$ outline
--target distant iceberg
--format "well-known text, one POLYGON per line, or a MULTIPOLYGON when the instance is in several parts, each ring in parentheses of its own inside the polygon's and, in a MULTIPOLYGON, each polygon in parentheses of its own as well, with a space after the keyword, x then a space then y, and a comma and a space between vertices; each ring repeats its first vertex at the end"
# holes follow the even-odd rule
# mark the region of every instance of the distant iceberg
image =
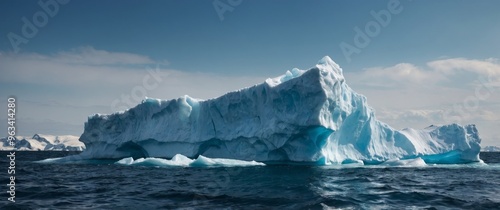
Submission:
POLYGON ((134 159, 151 157, 172 159, 177 153, 194 160, 200 157, 231 159, 269 163, 293 163, 319 165, 356 163, 371 164, 379 164, 387 161, 416 159, 431 163, 458 163, 479 162, 480 138, 474 125, 463 126, 456 124, 428 127, 422 130, 406 129, 398 131, 376 119, 373 109, 369 107, 364 96, 355 92, 347 85, 341 68, 328 57, 323 57, 316 66, 308 70, 294 69, 277 78, 268 79, 263 83, 225 94, 217 98, 206 100, 196 99, 186 96, 171 100, 147 99, 135 107, 125 111, 108 115, 97 114, 90 117, 80 138, 87 148, 78 158, 88 159, 101 158, 122 158, 133 157, 123 163, 135 163, 134 159))
POLYGON ((500 147, 494 146, 486 146, 482 148, 481 151, 486 152, 500 152, 500 147))
POLYGON ((9 143, 8 138, 0 138, 0 150, 11 150, 34 151, 82 151, 85 149, 85 145, 79 141, 79 136, 65 135, 56 136, 54 135, 50 135, 36 134, 31 137, 15 136, 15 145, 11 146, 9 143))

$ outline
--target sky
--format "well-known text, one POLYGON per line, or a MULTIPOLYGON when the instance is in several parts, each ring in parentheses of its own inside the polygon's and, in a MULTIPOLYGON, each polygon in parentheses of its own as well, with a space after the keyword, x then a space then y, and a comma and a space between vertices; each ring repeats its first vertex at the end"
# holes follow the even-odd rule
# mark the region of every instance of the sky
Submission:
MULTIPOLYGON (((239 0, 115 1, 99 0, 78 1, 60 0, 6 0, 0 2, 0 93, 0 109, 7 109, 7 99, 13 95, 17 100, 16 122, 18 134, 30 136, 36 133, 59 135, 81 135, 87 117, 95 113, 110 113, 135 106, 145 97, 170 99, 185 95, 203 99, 216 97, 229 91, 263 82, 266 78, 278 76, 293 68, 306 69, 314 66, 323 56, 328 55, 343 68, 347 83, 356 91, 366 96, 379 119, 398 129, 409 127, 418 128, 447 123, 476 124, 485 145, 500 145, 500 14, 500 0, 457 1, 377 0, 373 1, 239 0)), ((0 120, 6 120, 6 114, 0 120)))

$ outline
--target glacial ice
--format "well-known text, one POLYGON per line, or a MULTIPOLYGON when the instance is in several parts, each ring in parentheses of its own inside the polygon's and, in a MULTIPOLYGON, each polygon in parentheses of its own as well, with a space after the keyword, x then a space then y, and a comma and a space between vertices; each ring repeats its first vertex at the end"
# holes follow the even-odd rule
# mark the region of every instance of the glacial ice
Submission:
POLYGON ((415 159, 419 165, 421 159, 427 163, 457 163, 480 162, 479 155, 481 140, 475 125, 462 126, 457 124, 438 126, 430 126, 422 130, 409 129, 397 130, 376 119, 373 109, 368 105, 365 97, 353 91, 347 84, 343 75, 343 70, 326 55, 315 67, 308 70, 293 69, 280 77, 268 79, 263 83, 228 93, 217 98, 205 100, 196 99, 186 96, 171 100, 163 100, 148 98, 136 106, 125 111, 106 115, 96 114, 89 117, 80 139, 87 148, 78 158, 86 159, 105 158, 133 158, 120 160, 124 164, 133 164, 139 162, 161 162, 178 163, 174 161, 154 158, 176 158, 178 153, 190 160, 195 159, 191 164, 205 164, 218 158, 269 163, 292 163, 321 165, 354 163, 373 164, 380 164, 390 160, 404 160, 415 159))

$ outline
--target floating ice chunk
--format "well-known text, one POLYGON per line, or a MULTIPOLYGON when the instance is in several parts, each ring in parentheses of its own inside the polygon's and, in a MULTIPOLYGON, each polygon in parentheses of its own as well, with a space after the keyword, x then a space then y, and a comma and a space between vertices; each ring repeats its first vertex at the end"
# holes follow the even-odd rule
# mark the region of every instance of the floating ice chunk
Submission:
POLYGON ((407 167, 420 167, 427 166, 427 165, 423 159, 419 157, 414 159, 399 160, 397 159, 385 161, 385 162, 380 165, 386 166, 390 166, 407 167))
POLYGON ((236 166, 263 166, 266 164, 253 161, 246 161, 230 159, 215 158, 213 159, 205 157, 201 155, 194 161, 189 165, 194 167, 213 166, 223 166, 227 167, 236 166))
POLYGON ((346 159, 344 160, 343 160, 341 164, 345 165, 348 164, 364 165, 363 161, 360 160, 346 159))
POLYGON ((60 163, 64 161, 64 157, 59 157, 61 158, 49 158, 42 160, 37 161, 35 162, 42 163, 60 163))
POLYGON ((186 166, 195 167, 224 167, 247 166, 264 166, 265 164, 254 161, 246 161, 227 159, 222 159, 218 158, 214 159, 205 157, 200 155, 197 159, 193 160, 183 155, 177 154, 170 160, 159 158, 140 158, 135 161, 132 157, 124 158, 116 162, 116 164, 126 165, 145 166, 162 166, 166 167, 171 166, 181 166, 188 167, 186 166))
POLYGON ((131 157, 126 157, 128 158, 124 158, 116 162, 117 164, 128 165, 132 164, 134 161, 135 160, 131 157))
POLYGON ((187 157, 180 154, 177 154, 170 160, 176 164, 181 165, 186 165, 186 166, 192 163, 193 161, 194 160, 190 159, 187 157))

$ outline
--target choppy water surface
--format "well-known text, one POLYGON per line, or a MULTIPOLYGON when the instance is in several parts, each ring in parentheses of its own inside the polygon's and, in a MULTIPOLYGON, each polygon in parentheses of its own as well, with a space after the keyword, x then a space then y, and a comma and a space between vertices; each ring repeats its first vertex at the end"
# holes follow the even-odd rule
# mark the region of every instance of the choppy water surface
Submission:
MULTIPOLYGON (((223 167, 210 168, 132 166, 112 164, 116 161, 96 161, 92 163, 64 164, 44 164, 33 161, 69 155, 64 152, 16 152, 16 204, 11 204, 7 201, 8 193, 3 193, 1 207, 9 209, 65 209, 172 209, 183 208, 206 209, 220 208, 231 209, 319 209, 338 208, 367 209, 438 208, 500 209, 500 153, 482 153, 481 157, 488 165, 440 165, 420 167, 342 167, 320 166, 275 166, 223 167)), ((6 186, 9 176, 7 172, 8 163, 7 152, 1 152, 1 167, 5 169, 0 178, 4 191, 8 190, 6 186)))

